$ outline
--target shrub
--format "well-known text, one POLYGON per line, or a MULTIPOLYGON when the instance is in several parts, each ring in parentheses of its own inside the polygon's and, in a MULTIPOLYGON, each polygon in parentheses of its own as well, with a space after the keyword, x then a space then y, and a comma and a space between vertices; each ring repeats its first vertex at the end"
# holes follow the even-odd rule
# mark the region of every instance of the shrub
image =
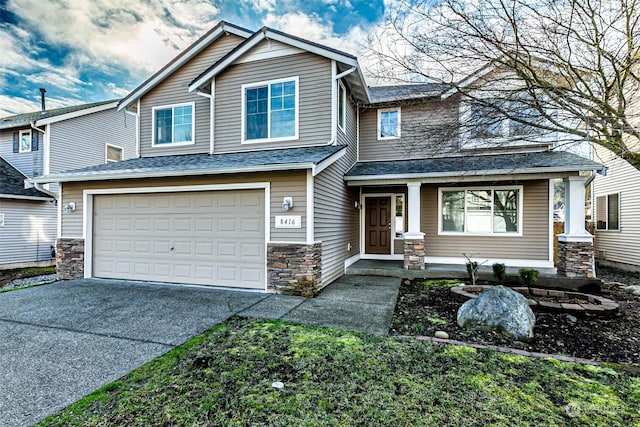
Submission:
POLYGON ((524 285, 528 287, 533 286, 536 281, 537 281, 538 275, 538 271, 534 269, 521 269, 520 268, 519 273, 520 282, 524 285))
POLYGON ((467 259, 466 268, 472 286, 476 286, 477 276, 477 272, 480 265, 475 261, 471 261, 471 259, 465 254, 463 254, 466 259, 467 259))
POLYGON ((506 268, 505 264, 501 263, 494 263, 492 266, 493 275, 496 280, 497 280, 499 284, 503 284, 506 274, 506 268))

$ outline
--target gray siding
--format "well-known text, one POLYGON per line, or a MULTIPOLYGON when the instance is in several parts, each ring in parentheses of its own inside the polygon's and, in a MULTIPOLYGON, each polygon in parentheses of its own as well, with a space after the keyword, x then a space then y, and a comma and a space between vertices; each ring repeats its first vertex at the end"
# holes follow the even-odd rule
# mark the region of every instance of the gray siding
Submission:
MULTIPOLYGON (((40 136, 38 151, 23 153, 13 153, 13 130, 7 130, 3 131, 0 131, 0 156, 24 174, 29 178, 36 176, 42 175, 43 167, 43 134, 40 132, 40 136)), ((34 129, 32 132, 36 132, 34 129)))
MULTIPOLYGON (((111 109, 50 124, 50 173, 57 173, 67 170, 105 163, 105 153, 106 143, 122 147, 124 159, 136 157, 135 142, 136 127, 135 118, 114 108, 111 109)), ((57 191, 57 185, 51 184, 50 191, 57 191)))
POLYGON ((355 106, 349 102, 346 113, 346 135, 338 128, 338 141, 343 144, 348 144, 347 152, 343 157, 316 176, 314 184, 315 240, 322 242, 322 282, 325 287, 344 273, 344 261, 349 258, 360 253, 359 224, 360 211, 355 208, 354 204, 359 198, 359 189, 352 187, 347 187, 343 179, 344 173, 352 166, 356 159, 356 115, 355 106), (347 250, 350 243, 352 250, 347 250))
POLYGON ((225 35, 213 43, 199 54, 153 89, 141 99, 141 157, 203 153, 208 153, 210 145, 210 100, 194 93, 188 93, 188 86, 190 82, 227 53, 238 45, 243 39, 233 35, 225 35), (171 147, 152 147, 152 128, 153 124, 152 115, 152 107, 177 104, 195 102, 195 144, 171 147))
MULTIPOLYGON (((469 257, 484 258, 493 258, 527 260, 549 260, 549 184, 548 180, 524 182, 523 191, 523 235, 519 237, 455 236, 446 236, 438 235, 438 187, 423 185, 421 193, 421 231, 425 233, 426 252, 428 257, 461 257, 466 253, 469 257)), ((475 183, 468 186, 483 186, 475 183)))
POLYGON ((53 202, 39 201, 30 201, 6 199, 0 199, 0 213, 4 214, 5 227, 0 227, 0 264, 49 260, 51 256, 51 247, 55 245, 57 223, 56 218, 57 208, 53 202))
POLYGON ((215 96, 215 153, 239 151, 248 151, 273 148, 327 144, 331 137, 331 63, 328 59, 308 53, 293 55, 238 64, 230 67, 216 78, 215 96), (241 112, 243 98, 241 85, 295 76, 299 76, 299 139, 290 141, 241 144, 242 127, 241 112))
POLYGON ((639 267, 640 263, 640 206, 640 172, 624 160, 616 158, 602 148, 598 147, 596 161, 602 161, 608 167, 607 176, 596 176, 593 185, 593 194, 594 200, 592 212, 594 221, 597 210, 596 197, 614 193, 620 193, 620 230, 596 230, 594 242, 595 248, 595 256, 599 260, 639 267))
POLYGON ((254 182, 269 182, 271 193, 270 207, 271 215, 271 241, 296 242, 306 242, 306 171, 294 171, 290 172, 283 172, 192 177, 164 178, 136 180, 120 180, 107 182, 67 183, 63 185, 62 203, 75 202, 77 211, 62 215, 62 237, 83 237, 83 189, 89 189, 107 188, 112 189, 138 187, 160 187, 194 185, 227 184, 254 182), (294 200, 294 207, 285 215, 300 215, 302 220, 301 229, 275 229, 275 216, 283 214, 281 207, 283 196, 292 196, 294 200))
POLYGON ((423 103, 401 106, 401 137, 397 139, 377 140, 377 119, 378 109, 370 108, 363 110, 360 115, 360 136, 359 159, 363 161, 380 160, 407 159, 450 154, 458 150, 458 140, 455 128, 458 117, 458 101, 456 96, 445 100, 430 100, 423 103))

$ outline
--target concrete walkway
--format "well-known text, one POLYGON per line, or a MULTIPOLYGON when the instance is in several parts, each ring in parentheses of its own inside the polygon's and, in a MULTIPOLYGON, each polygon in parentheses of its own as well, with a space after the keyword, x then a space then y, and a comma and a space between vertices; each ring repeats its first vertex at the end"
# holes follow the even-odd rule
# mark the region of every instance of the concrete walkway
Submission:
POLYGON ((400 282, 397 278, 345 276, 329 286, 317 298, 309 299, 298 297, 194 287, 105 280, 78 280, 19 290, 0 294, 0 355, 3 367, 0 371, 0 426, 29 426, 102 386, 119 378, 128 372, 233 315, 288 321, 341 328, 381 335, 388 333, 400 282))

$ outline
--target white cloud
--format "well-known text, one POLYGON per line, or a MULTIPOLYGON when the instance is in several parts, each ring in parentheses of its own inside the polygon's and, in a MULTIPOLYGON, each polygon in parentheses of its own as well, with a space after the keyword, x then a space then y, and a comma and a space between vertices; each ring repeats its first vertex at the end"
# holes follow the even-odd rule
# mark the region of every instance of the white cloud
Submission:
POLYGON ((276 0, 241 0, 242 3, 250 6, 258 12, 272 12, 276 10, 276 0))
POLYGON ((38 111, 40 108, 40 102, 35 100, 29 100, 27 99, 0 94, 0 117, 4 117, 27 112, 38 111))
POLYGON ((121 98, 129 94, 130 91, 126 89, 118 87, 115 83, 111 82, 107 84, 107 87, 112 94, 117 98, 121 98))

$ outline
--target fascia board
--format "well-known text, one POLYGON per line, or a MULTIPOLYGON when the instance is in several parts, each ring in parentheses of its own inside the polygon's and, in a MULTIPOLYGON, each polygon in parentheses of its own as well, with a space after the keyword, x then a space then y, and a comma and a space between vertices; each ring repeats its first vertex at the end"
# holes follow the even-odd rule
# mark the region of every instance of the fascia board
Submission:
POLYGON ((54 116, 49 117, 42 119, 36 120, 34 124, 36 126, 41 126, 70 119, 94 113, 103 111, 117 107, 119 101, 114 101, 107 104, 96 106, 90 108, 79 110, 72 112, 54 116))

